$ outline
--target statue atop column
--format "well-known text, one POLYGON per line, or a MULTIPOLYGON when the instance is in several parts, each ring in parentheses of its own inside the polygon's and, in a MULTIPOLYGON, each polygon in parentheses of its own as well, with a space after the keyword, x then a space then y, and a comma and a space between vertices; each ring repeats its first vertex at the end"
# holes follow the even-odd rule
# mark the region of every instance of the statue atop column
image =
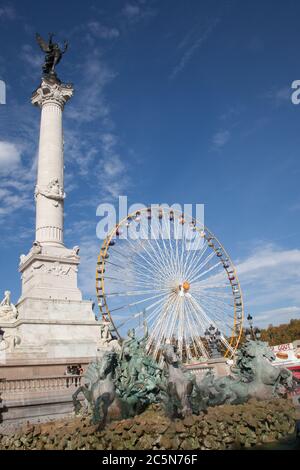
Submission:
POLYGON ((60 48, 59 44, 54 42, 53 41, 54 34, 49 32, 49 38, 47 43, 37 32, 36 39, 42 51, 46 54, 44 63, 43 68, 43 73, 45 77, 51 79, 58 80, 55 70, 56 65, 60 62, 63 55, 66 51, 68 47, 67 41, 64 42, 64 47, 60 48))

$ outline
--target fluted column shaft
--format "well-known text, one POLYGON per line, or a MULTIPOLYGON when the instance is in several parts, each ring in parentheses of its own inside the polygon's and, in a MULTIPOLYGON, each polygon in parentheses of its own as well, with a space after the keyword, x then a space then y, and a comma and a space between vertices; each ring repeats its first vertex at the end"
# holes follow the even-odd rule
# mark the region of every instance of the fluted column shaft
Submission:
POLYGON ((34 93, 32 97, 32 103, 39 106, 41 110, 40 137, 39 141, 38 162, 37 183, 35 191, 36 207, 36 240, 42 245, 63 245, 64 198, 65 198, 63 169, 64 167, 62 115, 65 103, 73 95, 73 89, 71 85, 66 85, 59 83, 51 83, 43 79, 41 85, 34 93))

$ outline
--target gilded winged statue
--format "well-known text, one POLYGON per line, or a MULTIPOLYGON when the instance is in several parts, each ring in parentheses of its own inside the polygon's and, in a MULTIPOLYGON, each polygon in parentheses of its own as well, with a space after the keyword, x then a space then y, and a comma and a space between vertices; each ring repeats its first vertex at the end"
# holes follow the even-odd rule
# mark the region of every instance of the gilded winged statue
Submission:
POLYGON ((55 68, 60 61, 63 55, 66 51, 68 47, 67 41, 64 42, 64 46, 61 50, 58 43, 53 42, 54 33, 49 33, 49 38, 47 43, 37 32, 36 39, 42 51, 46 54, 44 63, 43 68, 43 73, 46 75, 50 75, 56 77, 55 68))

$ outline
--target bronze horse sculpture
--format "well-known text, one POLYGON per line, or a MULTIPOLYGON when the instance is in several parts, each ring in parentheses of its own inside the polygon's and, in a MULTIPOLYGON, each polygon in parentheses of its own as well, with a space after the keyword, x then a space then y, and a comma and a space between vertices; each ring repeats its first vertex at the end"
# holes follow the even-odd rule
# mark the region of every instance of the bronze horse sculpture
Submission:
POLYGON ((199 399, 203 407, 220 405, 224 403, 237 404, 246 402, 251 398, 262 400, 286 395, 287 390, 293 390, 295 385, 295 381, 291 373, 288 369, 275 367, 272 363, 276 358, 266 342, 247 340, 237 353, 236 363, 232 370, 232 374, 228 376, 216 378, 212 372, 208 372, 201 381, 197 382, 199 399))
POLYGON ((101 359, 90 364, 85 372, 84 377, 87 381, 84 385, 80 386, 72 396, 75 412, 77 415, 82 407, 78 395, 82 393, 87 402, 92 414, 92 420, 94 424, 98 423, 105 424, 107 419, 108 409, 116 397, 115 386, 113 379, 117 362, 117 356, 115 352, 105 352, 101 359))

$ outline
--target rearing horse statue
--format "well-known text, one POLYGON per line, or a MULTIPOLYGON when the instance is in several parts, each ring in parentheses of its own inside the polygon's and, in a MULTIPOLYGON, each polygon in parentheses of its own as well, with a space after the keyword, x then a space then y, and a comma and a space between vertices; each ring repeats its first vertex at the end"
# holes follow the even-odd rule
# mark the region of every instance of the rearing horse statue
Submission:
POLYGON ((108 351, 104 354, 99 361, 94 362, 89 365, 83 377, 87 379, 87 383, 79 387, 73 395, 72 397, 75 410, 75 413, 78 414, 82 406, 77 396, 82 393, 87 401, 92 412, 92 420, 94 424, 98 423, 105 424, 107 417, 109 407, 113 402, 116 396, 114 383, 113 379, 117 362, 117 356, 115 352, 108 351))
POLYGON ((167 344, 163 347, 162 351, 167 370, 167 392, 169 401, 168 408, 172 407, 171 412, 172 415, 180 415, 185 416, 192 413, 191 397, 193 390, 196 385, 194 377, 189 372, 184 370, 172 344, 167 344))

